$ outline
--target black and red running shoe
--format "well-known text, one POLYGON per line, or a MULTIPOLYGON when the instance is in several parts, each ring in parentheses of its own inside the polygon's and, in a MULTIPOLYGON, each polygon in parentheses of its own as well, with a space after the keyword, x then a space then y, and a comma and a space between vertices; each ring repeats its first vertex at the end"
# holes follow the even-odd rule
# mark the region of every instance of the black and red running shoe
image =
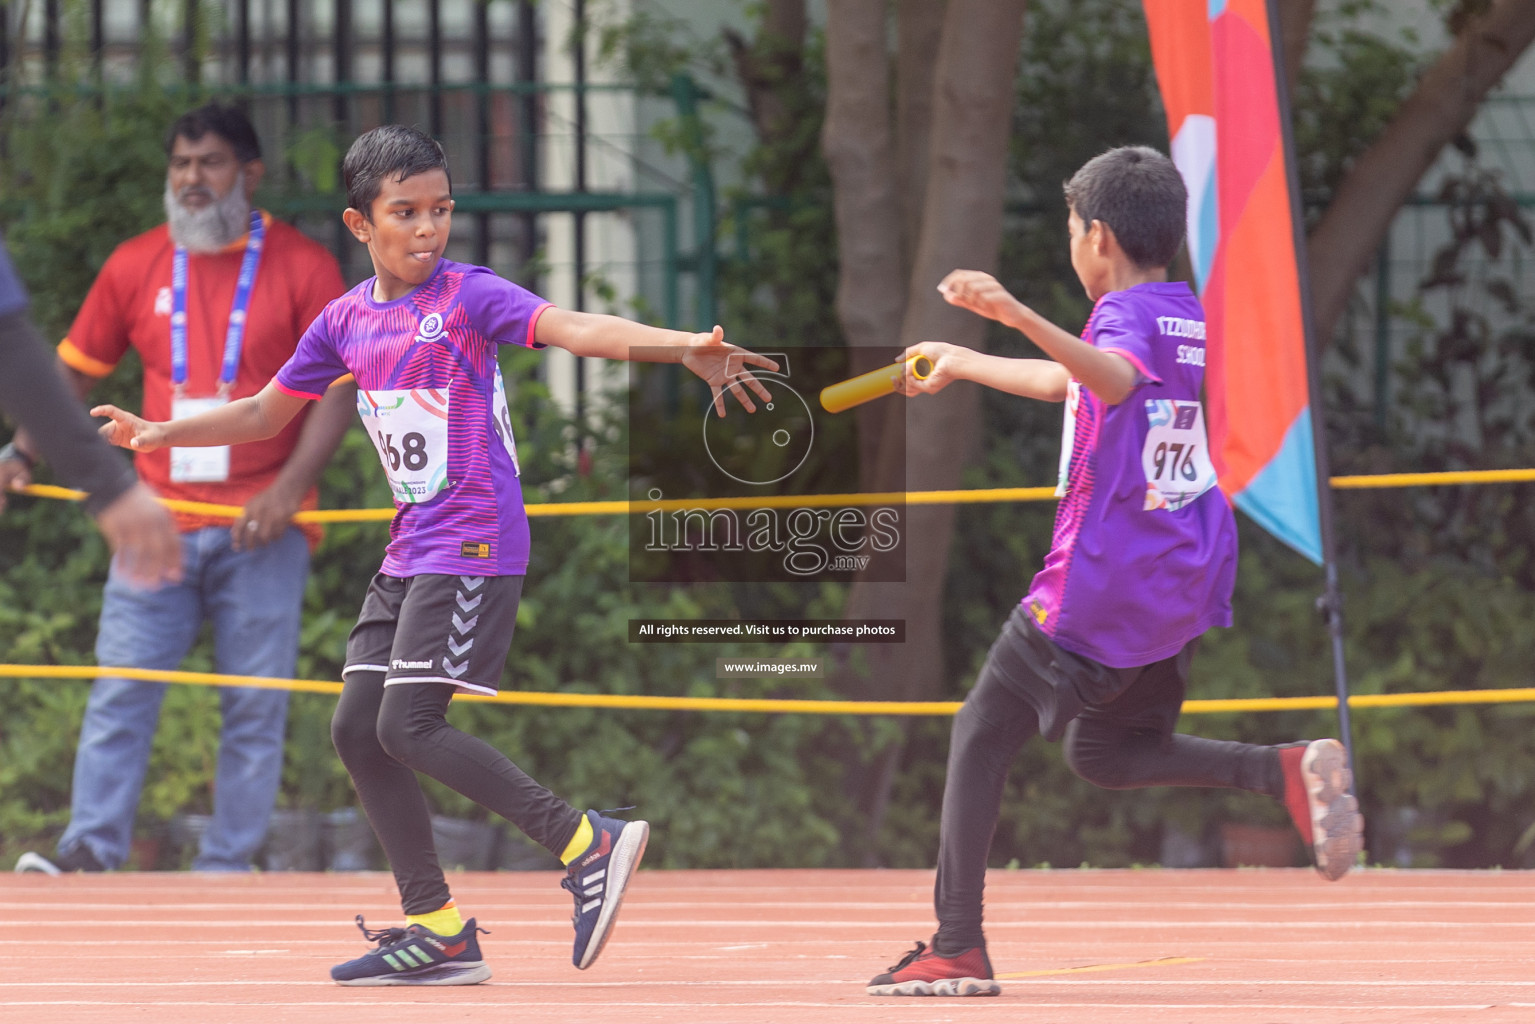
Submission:
POLYGON ((1363 848, 1363 821, 1356 798, 1351 792, 1352 779, 1344 746, 1337 739, 1319 739, 1307 743, 1280 747, 1279 754, 1284 783, 1284 802, 1293 822, 1313 856, 1316 870, 1330 880, 1337 880, 1351 869, 1363 848))
POLYGON ((973 947, 952 957, 942 956, 919 940, 914 948, 901 961, 871 980, 865 991, 871 995, 894 996, 995 996, 1000 994, 1001 988, 995 977, 984 946, 973 947))

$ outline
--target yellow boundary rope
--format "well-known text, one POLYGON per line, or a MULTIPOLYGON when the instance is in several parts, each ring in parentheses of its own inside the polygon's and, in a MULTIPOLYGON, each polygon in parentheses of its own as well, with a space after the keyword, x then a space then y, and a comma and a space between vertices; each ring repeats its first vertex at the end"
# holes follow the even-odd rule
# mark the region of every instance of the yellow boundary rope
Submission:
MULTIPOLYGON (((945 716, 956 714, 960 702, 921 702, 706 698, 513 691, 490 696, 464 695, 457 699, 482 702, 542 706, 803 714, 945 716)), ((908 505, 959 503, 1044 501, 1056 496, 1052 487, 931 491, 636 502, 625 500, 528 504, 528 516, 623 515, 659 510, 808 507, 886 504, 904 501, 908 505)), ((90 666, 33 666, 0 664, 0 678, 58 678, 87 679, 105 676, 183 684, 287 689, 291 691, 338 694, 341 683, 90 666)), ((1389 474, 1333 477, 1330 482, 1335 490, 1530 482, 1535 481, 1535 469, 1389 474)), ((1535 702, 1535 688, 1508 689, 1349 696, 1350 709, 1535 702)), ((1337 707, 1337 697, 1312 697, 1185 700, 1182 711, 1189 714, 1331 709, 1337 707)), ((382 509, 299 511, 296 521, 329 523, 389 520, 396 510, 382 509)), ((241 513, 240 507, 167 499, 161 503, 174 510, 234 518, 241 513)), ((84 492, 50 485, 30 485, 21 491, 32 496, 77 501, 85 497, 84 492)))
POLYGON ((1156 959, 1125 963, 1099 964, 1065 968, 1003 973, 995 974, 996 980, 1015 980, 1039 977, 1126 970, 1133 969, 1174 966, 1204 962, 1208 959, 1204 957, 1164 957, 1156 959))
MULTIPOLYGON (((843 715, 951 716, 961 708, 958 702, 870 701, 682 697, 559 692, 514 691, 488 695, 462 695, 455 699, 500 704, 621 709, 843 715)), ((0 678, 33 679, 91 679, 102 676, 191 685, 237 686, 339 695, 343 685, 332 681, 298 680, 179 671, 87 666, 52 666, 0 664, 0 678)), ((1358 695, 1349 696, 1350 708, 1367 708, 1535 702, 1535 688, 1358 695)), ((1182 713, 1191 714, 1333 709, 1338 703, 1334 696, 1185 700, 1182 713)))
MULTIPOLYGON (((647 501, 618 500, 527 504, 526 510, 529 517, 641 514, 652 511, 781 508, 845 507, 898 503, 917 505, 1047 501, 1055 497, 1054 487, 1041 487, 749 497, 647 501)), ((1535 468, 1431 473, 1407 473, 1333 477, 1330 482, 1334 489, 1372 489, 1426 486, 1535 482, 1535 468)), ((333 523, 390 520, 396 511, 392 508, 300 511, 294 518, 300 522, 333 523)), ((162 503, 173 510, 232 518, 240 515, 240 507, 162 498, 162 503)), ((84 492, 50 485, 30 485, 21 491, 32 496, 77 501, 85 496, 84 492)))

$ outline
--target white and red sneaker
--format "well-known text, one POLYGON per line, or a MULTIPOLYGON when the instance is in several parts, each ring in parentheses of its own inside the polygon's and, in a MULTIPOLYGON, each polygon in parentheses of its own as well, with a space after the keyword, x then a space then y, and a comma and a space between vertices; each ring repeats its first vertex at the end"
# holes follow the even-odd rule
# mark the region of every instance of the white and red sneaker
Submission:
POLYGON ((1330 880, 1338 880, 1351 869, 1363 848, 1363 821, 1356 798, 1351 794, 1352 779, 1344 746, 1336 739, 1319 739, 1312 742, 1279 748, 1279 753, 1284 782, 1284 803, 1295 825, 1312 853, 1317 871, 1330 880))
POLYGON ((943 957, 919 940, 914 948, 901 961, 871 980, 865 991, 871 995, 894 996, 997 996, 1002 988, 994 979, 991 965, 984 946, 973 947, 953 957, 943 957))

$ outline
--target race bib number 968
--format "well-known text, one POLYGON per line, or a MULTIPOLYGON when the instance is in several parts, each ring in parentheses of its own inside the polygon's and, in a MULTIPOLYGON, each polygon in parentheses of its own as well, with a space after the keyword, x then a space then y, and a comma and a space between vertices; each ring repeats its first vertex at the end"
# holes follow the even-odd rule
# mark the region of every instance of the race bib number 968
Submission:
POLYGON ((410 504, 429 501, 447 486, 447 449, 449 396, 446 388, 358 392, 358 410, 363 423, 378 453, 396 502, 410 504))
POLYGON ((1216 485, 1216 476, 1208 451, 1208 441, 1200 402, 1156 399, 1145 401, 1149 429, 1141 456, 1147 485, 1144 509, 1177 511, 1189 504, 1216 485))

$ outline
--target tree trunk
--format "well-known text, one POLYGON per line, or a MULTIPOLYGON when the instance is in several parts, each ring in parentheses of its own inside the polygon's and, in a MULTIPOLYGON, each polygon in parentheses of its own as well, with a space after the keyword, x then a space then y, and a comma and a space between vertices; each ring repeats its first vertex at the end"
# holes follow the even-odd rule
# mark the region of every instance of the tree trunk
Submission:
MULTIPOLYGON (((767 144, 781 143, 794 135, 796 119, 802 114, 788 103, 783 85, 802 74, 807 18, 805 0, 769 0, 764 11, 762 31, 756 40, 749 41, 731 28, 723 33, 739 78, 745 91, 750 114, 757 136, 767 144)), ((785 192, 789 183, 784 180, 770 180, 765 183, 775 193, 785 192)), ((773 169, 768 170, 769 177, 774 177, 773 169)), ((787 166, 799 166, 791 160, 787 166)))
MULTIPOLYGON (((956 266, 992 270, 998 261, 1009 127, 1025 0, 952 0, 947 6, 933 79, 931 134, 917 239, 907 286, 898 290, 906 304, 899 337, 902 345, 938 338, 979 349, 984 347, 985 322, 943 303, 934 286, 956 266)), ((846 680, 848 696, 914 700, 936 694, 943 686, 941 631, 942 602, 955 514, 953 506, 912 506, 905 512, 906 583, 855 582, 848 597, 847 617, 899 618, 905 621, 905 642, 867 646, 868 674, 846 680)), ((940 394, 900 403, 881 403, 877 415, 905 430, 880 430, 880 465, 903 468, 908 489, 953 489, 974 447, 979 407, 979 389, 961 384, 940 394)), ((840 231, 900 231, 899 214, 880 226, 842 212, 857 208, 867 198, 846 194, 853 181, 834 171, 844 285, 858 295, 874 288, 871 270, 852 254, 866 250, 840 231)), ((867 835, 852 837, 854 848, 873 852, 900 754, 898 743, 882 750, 863 777, 849 780, 866 818, 867 835)), ((853 54, 831 39, 841 21, 828 20, 829 59, 842 65, 832 76, 872 72, 864 89, 889 91, 884 60, 860 67, 847 65, 853 54)), ((867 314, 839 296, 839 304, 858 326, 867 314)), ((831 7, 847 15, 857 4, 833 0, 831 7)), ((890 274, 888 255, 877 264, 881 282, 890 274)), ((881 180, 899 181, 895 168, 887 163, 881 180)))
POLYGON ((1453 44, 1426 73, 1380 137, 1355 162, 1308 241, 1315 326, 1319 343, 1326 346, 1359 277, 1368 269, 1390 223, 1446 143, 1467 127, 1483 100, 1535 38, 1535 0, 1496 0, 1485 15, 1471 20, 1453 44))
POLYGON ((902 272, 910 274, 910 257, 915 249, 920 231, 930 152, 935 77, 943 31, 946 0, 899 0, 896 110, 897 178, 901 194, 903 250, 907 263, 902 272))
MULTIPOLYGON (((861 373, 886 357, 862 354, 857 350, 897 344, 905 305, 906 262, 903 257, 902 209, 897 170, 896 134, 890 107, 890 62, 887 47, 887 8, 884 0, 830 0, 827 9, 828 96, 821 143, 834 187, 834 207, 839 257, 836 311, 848 345, 852 347, 851 373, 861 373)), ((881 405, 858 408, 860 486, 868 492, 891 489, 876 474, 881 405)))
MULTIPOLYGON (((899 338, 906 297, 907 262, 905 258, 895 129, 892 119, 886 0, 829 0, 827 10, 828 97, 822 144, 833 186, 839 257, 837 312, 850 352, 851 373, 862 373, 881 358, 874 346, 891 346, 899 338)), ((891 775, 886 766, 897 744, 870 757, 868 751, 876 723, 856 722, 841 758, 845 791, 866 822, 871 808, 885 806, 891 775)), ((895 483, 878 472, 882 423, 891 402, 875 402, 854 410, 858 419, 860 487, 865 491, 888 491, 895 483)), ((867 695, 867 680, 846 663, 839 667, 838 690, 850 697, 867 695)), ((849 854, 869 864, 873 847, 860 829, 847 843, 849 854)), ((851 599, 846 614, 858 614, 851 599)))
POLYGON ((1317 0, 1278 0, 1278 16, 1286 81, 1289 93, 1293 101, 1297 81, 1301 73, 1317 0))
MULTIPOLYGON (((901 344, 940 339, 979 350, 985 349, 986 321, 945 303, 935 289, 944 274, 958 267, 995 271, 999 253, 1010 119, 1025 0, 953 0, 948 8, 936 72, 932 140, 918 244, 913 259, 901 344)), ((900 604, 907 620, 905 645, 878 645, 890 669, 873 674, 901 698, 917 698, 942 689, 938 626, 955 510, 951 504, 908 508, 907 579, 900 604)), ((938 394, 887 406, 891 415, 905 417, 904 446, 893 456, 903 459, 908 490, 955 489, 976 442, 980 392, 976 386, 960 385, 938 394)), ((862 604, 856 586, 852 603, 862 604)))

